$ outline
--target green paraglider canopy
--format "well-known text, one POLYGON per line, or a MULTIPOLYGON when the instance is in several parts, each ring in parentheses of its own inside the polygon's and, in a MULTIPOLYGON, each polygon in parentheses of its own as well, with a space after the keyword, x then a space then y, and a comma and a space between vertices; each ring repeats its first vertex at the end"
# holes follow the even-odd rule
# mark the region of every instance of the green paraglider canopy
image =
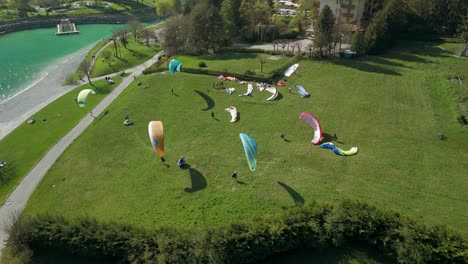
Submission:
POLYGON ((171 74, 174 74, 175 72, 176 71, 180 72, 181 71, 182 63, 179 61, 175 59, 172 59, 169 63, 169 70, 171 74))

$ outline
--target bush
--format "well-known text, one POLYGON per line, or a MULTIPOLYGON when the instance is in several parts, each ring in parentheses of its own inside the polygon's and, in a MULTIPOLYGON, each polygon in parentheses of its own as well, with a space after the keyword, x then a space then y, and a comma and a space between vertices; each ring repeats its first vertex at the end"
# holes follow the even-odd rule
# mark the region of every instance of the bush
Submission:
POLYGON ((206 63, 204 61, 200 61, 202 62, 199 62, 198 67, 204 68, 207 67, 206 63))
POLYGON ((380 250, 399 263, 465 263, 468 244, 461 236, 452 230, 442 226, 428 227, 412 219, 403 217, 396 213, 383 211, 365 203, 346 200, 337 205, 319 204, 314 202, 301 207, 295 207, 285 210, 281 217, 260 216, 246 222, 238 222, 222 228, 203 231, 176 230, 167 228, 150 230, 114 223, 104 223, 88 218, 70 220, 57 216, 44 215, 15 222, 16 227, 9 239, 9 244, 29 246, 34 250, 58 250, 77 255, 106 257, 118 262, 145 263, 255 263, 275 254, 306 247, 322 248, 343 245, 357 241, 362 241, 375 248, 380 250))

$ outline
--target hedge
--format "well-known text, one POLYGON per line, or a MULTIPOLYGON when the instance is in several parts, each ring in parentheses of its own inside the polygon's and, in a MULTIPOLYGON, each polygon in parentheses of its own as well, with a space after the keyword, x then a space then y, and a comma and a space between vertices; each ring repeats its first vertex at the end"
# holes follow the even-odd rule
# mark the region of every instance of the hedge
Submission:
POLYGON ((33 218, 23 217, 13 225, 9 241, 10 245, 38 250, 55 250, 81 256, 93 256, 106 257, 118 262, 149 263, 255 263, 273 255, 301 248, 319 248, 340 246, 359 241, 364 242, 398 263, 468 263, 468 244, 461 235, 445 226, 428 226, 394 212, 383 211, 362 202, 346 200, 336 205, 312 203, 304 206, 286 209, 281 216, 260 216, 245 222, 235 223, 223 228, 203 230, 193 230, 162 228, 151 230, 121 224, 99 222, 90 218, 69 219, 59 216, 41 215, 33 218))

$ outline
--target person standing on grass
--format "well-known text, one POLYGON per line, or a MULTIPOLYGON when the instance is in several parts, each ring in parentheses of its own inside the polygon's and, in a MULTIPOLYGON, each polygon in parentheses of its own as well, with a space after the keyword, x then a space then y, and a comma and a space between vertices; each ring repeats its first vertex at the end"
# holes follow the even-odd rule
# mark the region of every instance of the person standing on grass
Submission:
POLYGON ((171 94, 174 95, 174 92, 172 87, 171 90, 171 94))
POLYGON ((214 113, 215 112, 211 111, 211 116, 214 120, 215 116, 214 113))
POLYGON ((332 141, 336 141, 337 140, 337 136, 335 132, 333 135, 332 141))
POLYGON ((238 181, 238 177, 237 179, 238 174, 237 171, 234 171, 231 175, 232 179, 237 183, 238 181))

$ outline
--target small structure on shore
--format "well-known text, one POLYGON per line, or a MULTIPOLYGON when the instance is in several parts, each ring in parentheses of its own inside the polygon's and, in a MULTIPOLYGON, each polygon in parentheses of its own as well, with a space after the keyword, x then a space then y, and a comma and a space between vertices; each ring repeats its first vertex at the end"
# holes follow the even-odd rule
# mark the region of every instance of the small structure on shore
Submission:
POLYGON ((69 21, 71 20, 67 19, 61 19, 61 20, 60 24, 57 24, 57 31, 56 35, 76 34, 78 33, 80 32, 76 29, 76 28, 75 24, 69 21))

